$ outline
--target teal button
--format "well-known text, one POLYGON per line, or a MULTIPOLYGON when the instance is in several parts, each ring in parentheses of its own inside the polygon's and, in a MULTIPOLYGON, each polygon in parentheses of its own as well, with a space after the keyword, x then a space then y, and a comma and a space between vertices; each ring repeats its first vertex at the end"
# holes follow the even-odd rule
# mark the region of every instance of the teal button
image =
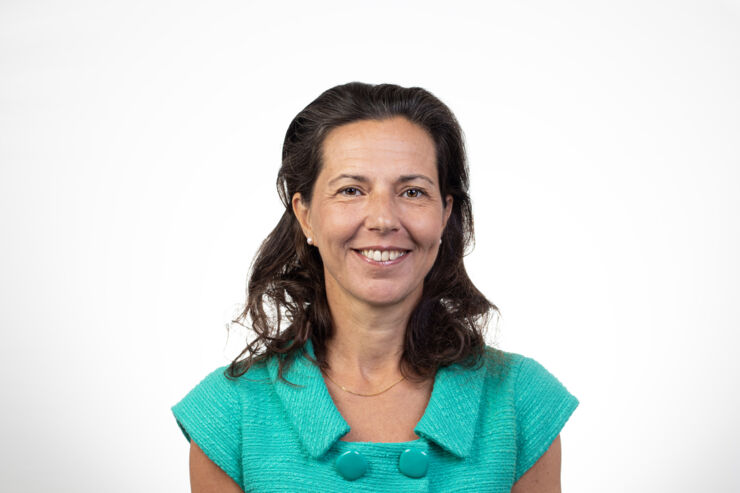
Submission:
POLYGON ((426 475, 429 464, 429 460, 426 452, 416 449, 407 449, 400 455, 399 462, 399 468, 402 473, 411 478, 420 478, 426 475))
POLYGON ((367 463, 364 457, 357 451, 352 450, 344 453, 339 456, 336 461, 336 467, 341 476, 347 480, 352 481, 357 479, 364 475, 367 469, 367 463))

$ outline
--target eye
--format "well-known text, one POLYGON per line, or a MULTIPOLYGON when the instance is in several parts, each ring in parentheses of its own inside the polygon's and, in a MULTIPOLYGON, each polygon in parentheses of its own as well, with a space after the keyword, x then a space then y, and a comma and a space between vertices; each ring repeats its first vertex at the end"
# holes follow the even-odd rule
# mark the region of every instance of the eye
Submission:
POLYGON ((347 187, 342 189, 338 192, 342 195, 349 196, 356 196, 360 195, 360 191, 358 188, 354 187, 347 187))
POLYGON ((415 188, 411 188, 406 190, 402 193, 408 198, 416 198, 420 197, 425 194, 424 193, 421 189, 415 188))

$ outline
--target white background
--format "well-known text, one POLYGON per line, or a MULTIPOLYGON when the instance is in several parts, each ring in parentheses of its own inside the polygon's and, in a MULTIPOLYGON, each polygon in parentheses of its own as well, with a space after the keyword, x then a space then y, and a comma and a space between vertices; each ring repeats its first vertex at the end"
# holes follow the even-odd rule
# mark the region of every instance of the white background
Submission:
POLYGON ((293 116, 327 87, 354 80, 423 86, 455 110, 467 137, 478 242, 466 263, 474 281, 502 311, 502 322, 488 337, 503 349, 534 357, 555 374, 582 403, 563 430, 563 484, 565 492, 727 492, 740 490, 737 360, 740 284, 740 7, 737 1, 618 1, 373 2, 5 1, 0 4, 0 361, 0 474, 4 491, 125 492, 188 491, 187 444, 169 409, 209 372, 238 354, 244 334, 227 335, 226 325, 242 303, 249 264, 259 244, 282 213, 274 185, 285 130, 293 116))

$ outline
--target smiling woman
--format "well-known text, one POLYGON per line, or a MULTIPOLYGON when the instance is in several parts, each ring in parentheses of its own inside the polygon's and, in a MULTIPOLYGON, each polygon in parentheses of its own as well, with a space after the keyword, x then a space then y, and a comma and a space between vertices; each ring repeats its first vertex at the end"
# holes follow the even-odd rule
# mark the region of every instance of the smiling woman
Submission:
POLYGON ((324 264, 327 298, 337 307, 363 303, 378 307, 393 306, 409 314, 421 299, 424 278, 434 264, 444 229, 452 209, 452 196, 441 198, 438 184, 434 142, 424 129, 401 117, 391 119, 353 122, 332 130, 324 141, 323 165, 314 185, 310 204, 298 192, 293 196, 292 205, 304 233, 319 251, 324 264))
POLYGON ((277 189, 286 209, 276 228, 264 241, 253 264, 245 308, 237 322, 247 325, 256 335, 231 365, 212 372, 172 409, 179 425, 191 444, 191 480, 194 491, 560 491, 560 431, 579 402, 535 360, 486 346, 483 335, 488 318, 497 309, 471 284, 462 259, 474 235, 462 132, 452 112, 434 96, 420 88, 354 83, 330 88, 295 117, 285 136, 277 189))

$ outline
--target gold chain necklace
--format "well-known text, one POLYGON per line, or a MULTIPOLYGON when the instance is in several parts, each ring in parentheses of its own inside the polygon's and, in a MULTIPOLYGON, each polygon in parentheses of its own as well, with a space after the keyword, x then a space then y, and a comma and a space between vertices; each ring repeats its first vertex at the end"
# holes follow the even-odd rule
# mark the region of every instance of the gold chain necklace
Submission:
POLYGON ((338 386, 343 390, 354 395, 365 397, 370 397, 379 395, 386 392, 398 384, 406 378, 405 376, 401 376, 403 377, 389 387, 379 392, 368 394, 364 394, 355 392, 350 390, 333 380, 326 372, 322 371, 323 374, 333 383, 338 386))

